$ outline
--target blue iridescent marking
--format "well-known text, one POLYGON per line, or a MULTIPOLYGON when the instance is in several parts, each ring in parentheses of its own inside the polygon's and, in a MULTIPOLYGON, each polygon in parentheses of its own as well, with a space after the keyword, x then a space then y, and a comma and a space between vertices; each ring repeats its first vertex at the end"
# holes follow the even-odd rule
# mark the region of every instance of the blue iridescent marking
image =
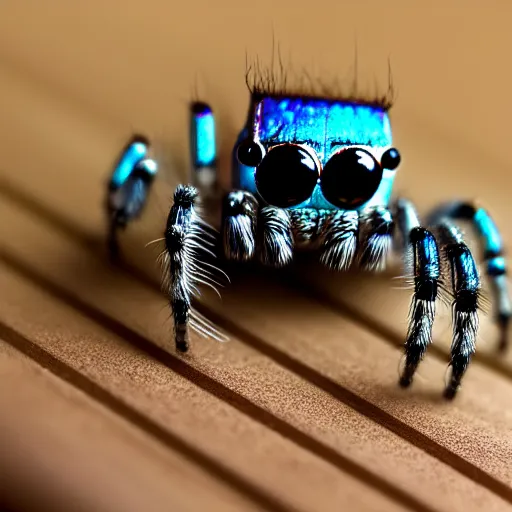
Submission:
POLYGON ((467 247, 458 256, 459 275, 463 276, 462 279, 461 288, 465 290, 474 290, 478 289, 479 285, 479 276, 476 264, 474 259, 471 253, 467 247))
POLYGON ((141 161, 138 168, 142 168, 147 174, 154 176, 157 174, 158 170, 158 166, 157 162, 151 159, 146 159, 142 161, 141 161))
POLYGON ((216 141, 214 116, 211 110, 195 114, 193 119, 194 125, 195 146, 194 163, 196 167, 205 167, 214 165, 216 158, 216 141))
POLYGON ((490 254, 499 254, 502 249, 502 242, 500 234, 495 224, 488 214, 483 208, 479 208, 475 213, 474 217, 474 221, 476 228, 485 241, 485 251, 490 254))
POLYGON ((147 145, 141 142, 135 142, 128 147, 119 162, 113 173, 111 181, 114 186, 118 187, 122 186, 131 173, 133 169, 145 156, 148 149, 147 145))
POLYGON ((420 241, 421 250, 418 250, 419 262, 419 267, 422 269, 423 277, 429 279, 435 278, 435 279, 439 278, 440 269, 439 254, 436 242, 432 235, 430 233, 424 236, 420 241))
POLYGON ((493 258, 488 261, 487 266, 487 274, 493 276, 502 275, 506 273, 506 262, 504 257, 499 256, 493 258))
MULTIPOLYGON (((312 148, 323 166, 333 154, 343 146, 356 145, 384 148, 392 146, 392 134, 389 119, 385 110, 374 106, 315 98, 264 97, 261 101, 261 116, 256 135, 266 148, 281 143, 302 143, 312 148)), ((233 185, 253 193, 257 193, 255 181, 255 168, 239 164, 234 157, 233 185)), ((384 170, 382 181, 375 195, 365 204, 361 208, 378 205, 387 206, 391 195, 395 172, 384 170)), ((339 210, 325 199, 318 184, 310 198, 293 208, 309 208, 335 210, 339 210)), ((237 144, 249 135, 245 129, 240 135, 237 144)))

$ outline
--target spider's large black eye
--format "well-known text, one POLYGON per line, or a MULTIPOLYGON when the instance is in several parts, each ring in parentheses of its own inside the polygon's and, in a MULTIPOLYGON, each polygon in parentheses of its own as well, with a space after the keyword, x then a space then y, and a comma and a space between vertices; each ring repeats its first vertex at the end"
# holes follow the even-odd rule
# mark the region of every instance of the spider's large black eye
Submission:
POLYGON ((319 174, 318 166, 313 156, 303 147, 293 144, 280 144, 269 151, 257 169, 255 177, 258 192, 269 204, 280 207, 290 207, 301 203, 310 197, 318 180, 319 174))
POLYGON ((252 139, 244 139, 240 144, 237 149, 237 157, 240 163, 247 166, 252 167, 257 167, 261 162, 265 154, 265 151, 261 143, 257 142, 252 139))
POLYGON ((324 167, 321 178, 321 188, 324 196, 330 203, 341 208, 354 209, 360 206, 370 199, 378 189, 383 173, 381 166, 369 152, 360 148, 346 148, 334 154, 324 167))
POLYGON ((397 168, 400 163, 401 159, 400 154, 396 148, 389 148, 382 156, 381 161, 381 165, 384 169, 393 170, 397 168))

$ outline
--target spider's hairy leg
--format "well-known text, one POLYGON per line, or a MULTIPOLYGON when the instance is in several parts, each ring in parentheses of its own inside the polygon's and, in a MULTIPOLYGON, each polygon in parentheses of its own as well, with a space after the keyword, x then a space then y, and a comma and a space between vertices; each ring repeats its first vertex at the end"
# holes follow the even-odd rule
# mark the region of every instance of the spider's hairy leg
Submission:
POLYGON ((332 270, 341 271, 347 270, 353 262, 357 247, 358 232, 359 226, 359 215, 357 211, 339 211, 328 222, 321 251, 320 262, 332 270))
POLYGON ((256 235, 256 223, 258 211, 258 203, 255 197, 251 193, 240 190, 236 190, 227 194, 223 202, 222 217, 222 228, 221 228, 223 248, 226 259, 241 261, 248 261, 254 257, 256 243, 255 239, 256 235))
POLYGON ((211 249, 215 247, 215 238, 210 227, 203 222, 196 211, 196 205, 198 193, 194 187, 190 186, 179 185, 174 194, 174 203, 169 212, 165 234, 166 253, 164 262, 165 268, 164 286, 169 298, 173 316, 175 341, 177 350, 184 352, 188 351, 188 324, 191 319, 191 298, 198 293, 198 284, 205 284, 215 289, 211 274, 204 267, 208 265, 211 269, 216 270, 216 268, 204 262, 204 257, 209 254, 215 256, 211 249))
POLYGON ((288 264, 292 261, 293 253, 293 239, 290 216, 287 210, 273 206, 266 206, 260 209, 257 220, 257 246, 259 253, 260 261, 266 265, 276 267, 282 267, 288 264))
POLYGON ((507 284, 507 265, 504 256, 504 248, 501 236, 495 223, 487 211, 483 208, 469 202, 457 202, 444 205, 435 211, 432 217, 434 222, 443 216, 455 219, 470 221, 478 236, 486 268, 486 273, 490 282, 496 321, 500 330, 499 349, 504 350, 508 345, 508 329, 512 313, 512 306, 507 284))
POLYGON ((411 267, 406 269, 414 278, 414 293, 411 305, 411 314, 405 346, 406 362, 400 380, 401 387, 407 387, 411 384, 416 370, 432 340, 432 329, 435 316, 435 303, 437 296, 440 269, 439 252, 434 235, 429 231, 421 226, 413 205, 407 199, 398 199, 397 204, 397 218, 399 229, 403 239, 404 249, 406 256, 405 265, 411 267))
POLYGON ((366 209, 361 212, 361 230, 363 237, 361 244, 360 264, 364 269, 372 271, 381 271, 385 269, 388 256, 392 247, 394 224, 390 211, 384 207, 378 206, 366 209))
POLYGON ((478 314, 480 283, 479 273, 474 259, 459 230, 448 217, 441 219, 436 226, 439 236, 439 241, 450 267, 453 298, 452 312, 453 334, 450 363, 452 370, 450 380, 445 391, 445 397, 450 399, 455 396, 475 350, 475 345, 478 328, 478 314))

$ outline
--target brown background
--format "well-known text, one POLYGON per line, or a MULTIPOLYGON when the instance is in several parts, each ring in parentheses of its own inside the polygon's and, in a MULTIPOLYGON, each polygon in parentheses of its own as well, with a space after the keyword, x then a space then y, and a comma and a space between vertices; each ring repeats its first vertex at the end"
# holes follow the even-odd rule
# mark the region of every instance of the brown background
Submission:
POLYGON ((216 110, 224 174, 234 136, 246 114, 245 55, 270 60, 273 33, 295 69, 307 68, 314 75, 352 77, 356 40, 360 84, 386 83, 389 57, 398 94, 392 113, 395 141, 404 156, 395 191, 414 199, 422 212, 442 198, 477 197, 489 206, 510 242, 510 117, 512 113, 510 5, 507 1, 399 2, 219 2, 109 1, 15 1, 0 4, 0 371, 0 460, 2 496, 21 510, 418 510, 425 511, 510 510, 512 499, 512 356, 495 356, 495 331, 484 316, 478 352, 459 397, 450 405, 440 401, 450 339, 449 311, 441 306, 435 341, 412 389, 404 393, 396 384, 410 295, 387 277, 331 277, 295 268, 294 287, 261 277, 237 279, 220 302, 206 294, 201 308, 231 335, 231 342, 222 346, 193 337, 193 352, 184 358, 173 353, 166 302, 158 292, 155 252, 143 245, 161 234, 173 186, 187 174, 187 104, 196 89, 216 110), (122 237, 129 264, 122 270, 107 265, 100 245, 104 230, 101 206, 104 181, 116 153, 134 130, 145 132, 155 141, 155 152, 165 171, 143 220, 122 237))

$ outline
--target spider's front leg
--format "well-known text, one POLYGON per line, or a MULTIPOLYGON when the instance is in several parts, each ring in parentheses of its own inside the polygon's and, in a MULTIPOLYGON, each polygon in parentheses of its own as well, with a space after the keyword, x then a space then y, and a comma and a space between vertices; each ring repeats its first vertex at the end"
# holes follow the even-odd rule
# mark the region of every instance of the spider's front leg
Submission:
MULTIPOLYGON (((399 383, 403 387, 408 387, 412 382, 416 370, 432 340, 432 330, 435 314, 435 304, 440 273, 439 255, 436 240, 431 232, 421 227, 415 210, 410 202, 402 199, 397 202, 396 220, 403 239, 403 250, 407 254, 406 261, 411 266, 407 270, 414 278, 414 293, 411 305, 411 313, 405 346, 405 363, 399 383)), ((392 244, 395 224, 390 211, 382 207, 374 207, 362 211, 361 216, 362 246, 360 252, 360 265, 368 270, 377 271, 384 269, 392 244)))
POLYGON ((438 247, 434 235, 429 231, 421 226, 413 205, 405 199, 398 199, 397 204, 397 221, 402 237, 405 259, 406 269, 414 278, 414 293, 411 305, 411 313, 405 346, 405 365, 399 382, 402 387, 407 387, 411 385, 416 370, 432 340, 432 329, 435 316, 435 303, 437 296, 440 273, 440 264, 438 247))
POLYGON ((197 196, 196 188, 179 185, 176 190, 174 196, 174 203, 169 212, 165 234, 165 241, 168 259, 164 264, 168 264, 167 272, 168 282, 164 283, 167 288, 174 321, 175 342, 177 350, 184 352, 188 350, 188 339, 187 326, 189 319, 191 304, 191 296, 193 292, 192 281, 193 272, 191 258, 193 246, 197 246, 197 242, 194 238, 194 232, 197 228, 197 222, 195 218, 194 207, 197 196))
MULTIPOLYGON (((174 192, 174 203, 169 212, 164 236, 166 248, 164 252, 164 290, 168 295, 174 322, 174 337, 177 350, 185 352, 189 349, 188 334, 189 325, 200 335, 220 341, 224 341, 228 338, 216 329, 210 321, 198 312, 192 309, 192 298, 199 295, 199 285, 209 286, 219 295, 216 286, 218 280, 228 279, 227 275, 208 260, 216 257, 218 233, 201 218, 198 211, 198 188, 190 185, 179 185, 174 192)), ((191 144, 192 180, 207 197, 215 198, 217 182, 217 159, 215 133, 215 123, 212 110, 207 103, 195 102, 191 106, 191 144)))
POLYGON ((210 257, 216 257, 214 250, 216 246, 216 232, 200 218, 196 208, 198 193, 194 187, 190 186, 178 185, 174 195, 174 203, 169 212, 165 234, 166 254, 164 263, 165 267, 164 287, 168 295, 173 315, 175 342, 177 350, 184 352, 188 351, 188 326, 189 322, 200 334, 218 337, 212 326, 196 312, 192 313, 191 306, 192 297, 199 294, 198 286, 204 284, 212 288, 216 291, 214 278, 219 271, 216 267, 206 261, 210 257))

